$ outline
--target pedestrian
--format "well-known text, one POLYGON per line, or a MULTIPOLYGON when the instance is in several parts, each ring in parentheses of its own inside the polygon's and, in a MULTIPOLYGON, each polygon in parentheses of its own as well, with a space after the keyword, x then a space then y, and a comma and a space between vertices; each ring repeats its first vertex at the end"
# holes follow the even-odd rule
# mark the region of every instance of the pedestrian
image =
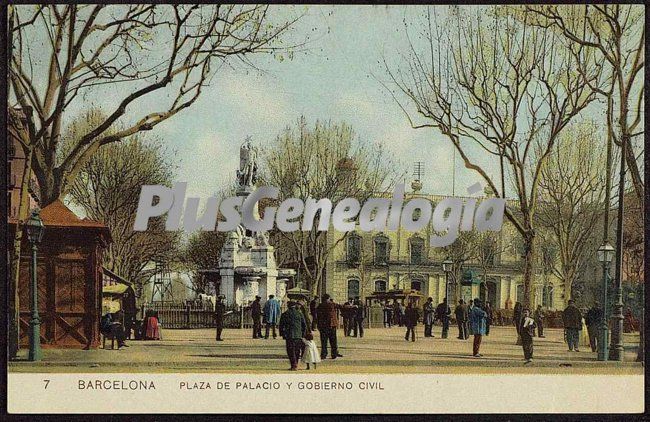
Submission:
POLYGON ((321 304, 317 307, 318 322, 317 326, 320 333, 321 347, 321 359, 326 359, 328 352, 328 341, 330 346, 332 359, 336 359, 338 357, 342 357, 342 355, 338 353, 337 338, 337 331, 338 324, 337 309, 342 307, 329 299, 331 298, 327 293, 322 296, 321 304))
POLYGON ((545 313, 541 305, 538 305, 534 313, 534 320, 537 327, 537 333, 539 338, 545 338, 543 330, 544 326, 545 313))
POLYGON ((293 301, 289 301, 287 310, 280 316, 279 327, 280 335, 285 339, 286 347, 286 351, 291 365, 289 369, 296 372, 303 344, 302 340, 306 333, 307 326, 303 315, 297 307, 297 303, 293 301))
POLYGON ((569 351, 579 352, 579 333, 582 328, 582 316, 580 311, 574 304, 574 300, 569 300, 568 305, 563 312, 563 320, 569 351))
POLYGON ((394 319, 395 319, 394 323, 400 327, 404 326, 403 325, 403 314, 404 310, 403 305, 399 303, 397 299, 394 300, 393 309, 394 319))
POLYGON ((458 339, 464 340, 468 338, 468 334, 466 330, 466 325, 468 317, 468 311, 463 299, 459 299, 459 304, 454 311, 459 331, 458 339))
POLYGON ((439 304, 436 309, 436 319, 440 320, 442 324, 442 338, 448 338, 449 324, 449 319, 451 311, 447 303, 447 298, 444 298, 442 303, 439 304))
POLYGON ((259 296, 255 296, 255 299, 251 305, 251 315, 253 323, 253 339, 262 339, 262 333, 261 322, 262 318, 261 297, 259 296))
POLYGON ((423 309, 423 322, 425 326, 424 337, 434 337, 432 330, 435 319, 435 309, 433 304, 433 300, 430 296, 426 302, 423 309))
POLYGON ((487 301, 485 305, 485 309, 484 309, 487 315, 486 320, 486 334, 484 335, 488 336, 490 332, 490 327, 492 324, 493 314, 493 310, 489 301, 487 301))
POLYGON ((384 304, 383 310, 384 320, 384 327, 391 328, 392 324, 393 316, 393 309, 390 304, 388 300, 386 300, 384 304))
POLYGON ((313 369, 316 369, 316 365, 321 362, 318 349, 314 340, 313 334, 309 331, 305 334, 305 338, 303 340, 303 348, 304 352, 302 356, 302 362, 307 364, 306 370, 310 370, 310 365, 313 365, 313 369))
POLYGON ((307 306, 306 299, 307 298, 301 297, 297 299, 297 306, 300 311, 303 315, 307 324, 307 330, 308 332, 312 331, 311 326, 311 321, 310 314, 307 309, 307 306))
POLYGON ((405 310, 403 319, 405 324, 407 328, 405 339, 407 342, 409 339, 409 333, 411 336, 411 341, 414 342, 416 338, 415 331, 419 317, 419 313, 417 308, 413 306, 412 302, 409 301, 405 310))
POLYGON ((603 311, 600 307, 599 303, 595 302, 593 307, 589 309, 585 317, 585 321, 587 328, 589 339, 589 344, 591 348, 592 352, 596 352, 599 346, 598 341, 598 337, 599 329, 602 324, 603 318, 603 311))
POLYGON ((343 319, 343 328, 345 337, 349 336, 352 329, 353 313, 354 312, 353 307, 353 298, 348 298, 347 302, 344 303, 341 310, 341 315, 343 319))
POLYGON ((512 324, 515 326, 517 334, 517 344, 519 344, 520 336, 520 331, 519 333, 521 323, 522 313, 522 305, 520 302, 516 302, 514 307, 512 324))
POLYGON ((317 309, 319 301, 318 300, 318 296, 314 296, 314 298, 310 301, 310 305, 311 325, 311 329, 312 331, 316 329, 317 317, 317 309))
POLYGON ((226 311, 225 303, 222 300, 226 297, 223 295, 218 295, 215 305, 215 314, 216 336, 216 341, 223 341, 222 336, 223 326, 223 322, 226 311))
POLYGON ((357 295, 353 303, 354 308, 353 308, 352 312, 354 312, 352 321, 353 325, 353 337, 357 337, 362 338, 364 333, 363 323, 365 316, 364 311, 364 307, 360 300, 360 299, 357 295))
POLYGON ((535 324, 534 320, 530 316, 530 310, 526 308, 527 309, 523 309, 522 316, 521 325, 519 330, 521 337, 524 356, 525 364, 528 364, 532 362, 533 354, 533 338, 535 330, 535 324))
POLYGON ((469 315, 472 328, 472 332, 474 336, 473 349, 473 357, 483 357, 480 353, 480 347, 483 335, 485 335, 486 327, 486 319, 487 315, 485 311, 481 308, 481 303, 478 298, 473 301, 473 307, 471 312, 469 315))
POLYGON ((272 331, 272 335, 274 339, 277 338, 276 325, 278 324, 281 311, 280 301, 276 299, 274 295, 269 295, 269 299, 267 301, 264 306, 265 340, 269 338, 270 331, 272 331))
MULTIPOLYGON (((467 309, 468 315, 471 315, 471 312, 474 306, 474 301, 470 299, 468 303, 467 309)), ((471 325, 469 322, 469 317, 466 324, 467 326, 466 330, 468 333, 468 335, 473 335, 473 333, 471 325)))

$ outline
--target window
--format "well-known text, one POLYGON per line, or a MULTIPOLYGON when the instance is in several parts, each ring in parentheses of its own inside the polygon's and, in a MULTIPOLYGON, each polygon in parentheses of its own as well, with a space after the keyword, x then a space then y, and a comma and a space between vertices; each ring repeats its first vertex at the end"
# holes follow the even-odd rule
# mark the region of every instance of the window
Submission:
POLYGON ((424 239, 416 237, 410 240, 410 260, 411 264, 418 265, 423 263, 424 259, 424 239))
POLYGON ((415 281, 411 281, 411 285, 410 286, 411 290, 416 290, 421 292, 422 290, 422 281, 418 280, 413 280, 415 281))
POLYGON ((385 292, 387 287, 387 285, 386 281, 382 280, 376 280, 374 284, 375 286, 375 292, 385 292))
POLYGON ((388 238, 384 236, 377 236, 374 241, 375 243, 375 263, 381 265, 387 264, 388 260, 388 238))
POLYGON ((542 306, 546 308, 552 309, 553 307, 553 290, 554 290, 552 285, 546 285, 543 287, 542 300, 542 306))
POLYGON ((347 242, 347 261, 352 264, 357 264, 360 262, 361 252, 361 237, 355 234, 353 234, 348 237, 347 242))
POLYGON ((518 284, 516 287, 516 302, 520 302, 523 306, 524 296, 524 288, 523 284, 518 284))
POLYGON ((347 287, 348 298, 354 298, 358 296, 360 296, 360 285, 359 280, 355 279, 349 279, 348 282, 348 289, 347 287))

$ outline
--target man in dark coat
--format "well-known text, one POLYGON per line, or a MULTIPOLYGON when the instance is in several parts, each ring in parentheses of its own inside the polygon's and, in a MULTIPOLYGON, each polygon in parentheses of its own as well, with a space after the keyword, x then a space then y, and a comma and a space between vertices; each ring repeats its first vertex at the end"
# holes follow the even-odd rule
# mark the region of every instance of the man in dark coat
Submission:
POLYGON ((415 343, 415 328, 417 325, 419 317, 419 313, 417 307, 413 306, 412 302, 408 302, 407 306, 405 310, 403 319, 407 329, 405 336, 405 340, 409 340, 409 333, 411 336, 411 340, 415 343))
POLYGON ((442 324, 442 338, 448 338, 449 324, 449 319, 451 311, 447 303, 447 298, 444 298, 442 303, 439 304, 436 309, 436 319, 440 320, 442 324))
POLYGON ((432 330, 435 319, 435 309, 433 304, 433 300, 430 296, 426 302, 423 309, 423 322, 425 326, 424 337, 434 337, 432 330))
POLYGON ((262 319, 261 296, 255 296, 255 299, 251 305, 251 314, 253 322, 253 339, 262 338, 262 325, 261 321, 262 319))
POLYGON ((592 352, 596 352, 599 346, 598 342, 598 338, 599 328, 601 327, 603 319, 603 311, 598 302, 596 302, 592 308, 587 312, 585 319, 585 325, 586 323, 589 339, 589 341, 592 352))
POLYGON ((574 300, 569 300, 567 308, 563 312, 563 321, 566 334, 569 351, 574 351, 579 352, 579 333, 582 328, 582 316, 580 311, 574 304, 574 300))
POLYGON ((341 315, 343 319, 343 324, 344 336, 349 336, 352 329, 353 323, 353 316, 354 312, 353 305, 353 299, 348 297, 348 301, 344 303, 341 309, 341 315))
POLYGON ((383 308, 384 322, 384 327, 391 328, 393 319, 393 309, 389 302, 387 301, 386 301, 383 308))
POLYGON ((522 318, 520 324, 519 332, 521 337, 525 361, 526 364, 532 362, 533 354, 533 337, 535 329, 535 324, 534 320, 530 316, 530 311, 527 309, 523 309, 522 318))
POLYGON ((316 329, 317 319, 317 318, 318 296, 314 296, 314 297, 310 303, 309 308, 310 308, 311 322, 311 329, 312 331, 316 329))
POLYGON ((455 315, 458 326, 459 332, 458 339, 464 340, 468 338, 467 324, 468 318, 468 311, 467 306, 461 298, 459 304, 455 309, 455 315))
POLYGON ((223 302, 224 297, 223 295, 219 295, 216 302, 215 307, 215 312, 216 334, 216 341, 223 341, 222 336, 224 315, 226 310, 225 305, 223 302))
POLYGON ((485 336, 489 335, 490 330, 490 326, 492 325, 493 314, 493 310, 491 306, 491 303, 489 301, 485 303, 485 307, 484 311, 485 311, 487 316, 486 319, 486 331, 485 336))
POLYGON ((320 333, 321 345, 321 359, 325 359, 327 356, 327 346, 329 341, 332 359, 336 359, 338 357, 343 357, 338 352, 336 331, 338 326, 338 322, 337 309, 342 307, 330 300, 330 296, 327 294, 323 294, 321 303, 317 308, 317 314, 318 318, 317 323, 318 329, 320 333))
POLYGON ((283 313, 280 318, 279 325, 280 335, 285 339, 286 345, 286 350, 291 366, 289 370, 296 371, 302 348, 302 338, 305 336, 307 325, 302 312, 298 308, 296 302, 290 301, 288 304, 288 310, 283 313))
POLYGON ((353 325, 353 338, 358 336, 362 339, 364 332, 363 325, 363 321, 365 317, 364 312, 364 307, 360 300, 361 299, 357 296, 352 304, 354 305, 353 312, 354 312, 352 321, 353 325))

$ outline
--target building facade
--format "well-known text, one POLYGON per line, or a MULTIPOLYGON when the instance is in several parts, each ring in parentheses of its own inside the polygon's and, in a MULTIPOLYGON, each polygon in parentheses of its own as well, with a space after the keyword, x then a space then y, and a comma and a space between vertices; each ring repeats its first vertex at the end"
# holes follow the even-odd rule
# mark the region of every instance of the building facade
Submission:
MULTIPOLYGON (((461 298, 467 300, 477 298, 491 302, 494 309, 513 308, 515 301, 523 302, 523 263, 520 238, 514 227, 505 218, 501 232, 492 232, 491 253, 468 253, 469 259, 456 265, 454 273, 449 273, 449 285, 441 263, 453 253, 453 248, 432 247, 430 243, 431 225, 418 232, 408 232, 401 227, 394 231, 372 232, 353 231, 346 234, 333 230, 328 231, 328 244, 333 248, 327 263, 325 289, 338 302, 343 302, 349 297, 359 296, 363 298, 377 292, 409 289, 416 290, 426 297, 432 297, 435 303, 440 303, 446 295, 446 288, 453 304, 461 298)), ((566 300, 562 283, 541 261, 549 259, 540 250, 540 260, 534 282, 535 302, 548 309, 564 309, 566 300)), ((415 197, 426 198, 435 206, 444 196, 415 193, 406 193, 405 201, 415 197)), ((480 246, 467 246, 475 249, 480 246)))

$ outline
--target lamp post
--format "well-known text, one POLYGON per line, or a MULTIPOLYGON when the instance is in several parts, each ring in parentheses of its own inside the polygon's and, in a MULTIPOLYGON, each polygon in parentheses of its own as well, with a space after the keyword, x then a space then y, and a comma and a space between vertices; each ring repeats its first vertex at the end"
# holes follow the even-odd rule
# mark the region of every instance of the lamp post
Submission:
POLYGON ((446 260, 442 262, 442 267, 443 271, 445 274, 445 296, 447 299, 448 306, 450 301, 448 289, 449 283, 449 274, 451 271, 453 263, 448 257, 446 260))
POLYGON ((600 338, 598 352, 598 361, 607 361, 609 352, 608 347, 608 320, 607 318, 608 300, 607 296, 609 279, 609 270, 610 264, 613 258, 614 249, 607 240, 597 249, 597 255, 598 261, 603 265, 603 315, 601 320, 600 333, 600 338))
POLYGON ((41 360, 40 327, 41 322, 38 311, 38 297, 37 274, 37 255, 38 245, 42 240, 44 232, 44 224, 40 217, 40 210, 36 209, 32 213, 26 225, 27 236, 32 248, 31 271, 31 318, 29 323, 30 327, 29 352, 28 361, 36 361, 41 360))

